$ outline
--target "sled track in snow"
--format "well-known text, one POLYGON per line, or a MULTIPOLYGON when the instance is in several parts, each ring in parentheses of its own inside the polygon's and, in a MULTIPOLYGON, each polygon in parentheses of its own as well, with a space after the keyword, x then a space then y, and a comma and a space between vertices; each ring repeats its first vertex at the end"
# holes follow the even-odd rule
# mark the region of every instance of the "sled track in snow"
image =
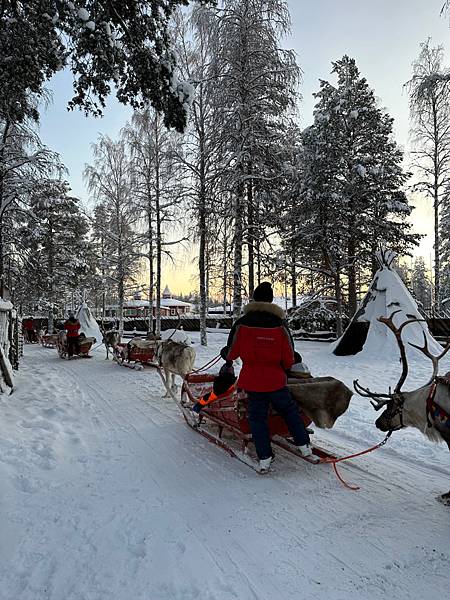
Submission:
MULTIPOLYGON (((8 424, 24 418, 29 428, 17 427, 24 435, 16 444, 8 428, 8 463, 0 462, 7 488, 11 476, 27 475, 32 492, 18 488, 4 497, 3 508, 15 527, 8 531, 8 551, 0 552, 1 600, 79 600, 83 598, 125 600, 218 600, 291 598, 295 600, 384 600, 392 596, 400 600, 436 600, 450 585, 448 574, 450 527, 450 512, 434 500, 434 492, 444 491, 449 482, 444 474, 383 449, 341 466, 344 477, 361 485, 361 492, 352 492, 341 487, 329 465, 314 466, 279 451, 274 472, 263 478, 188 428, 173 401, 161 398, 164 392, 156 372, 121 369, 98 354, 90 361, 61 362, 51 350, 31 349, 24 372, 35 380, 27 395, 22 385, 7 402, 8 424), (44 457, 47 442, 50 458, 44 457)), ((358 441, 333 432, 338 454, 362 448, 358 441)))

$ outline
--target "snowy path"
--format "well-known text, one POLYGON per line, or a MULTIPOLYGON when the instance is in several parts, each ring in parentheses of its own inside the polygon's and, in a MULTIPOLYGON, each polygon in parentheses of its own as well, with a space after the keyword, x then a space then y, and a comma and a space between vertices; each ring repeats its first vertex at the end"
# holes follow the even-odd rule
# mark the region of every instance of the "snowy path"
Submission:
MULTIPOLYGON (((387 598, 433 600, 444 595, 450 584, 450 511, 435 501, 434 495, 450 488, 450 457, 442 448, 433 455, 438 462, 428 467, 424 455, 416 460, 394 449, 377 452, 344 468, 345 476, 361 486, 359 493, 346 490, 337 482, 329 465, 314 466, 279 455, 275 473, 263 478, 189 429, 172 402, 162 398, 161 382, 154 371, 135 372, 105 361, 101 352, 92 359, 67 362, 58 359, 55 351, 27 346, 17 393, 0 399, 0 475, 2 480, 0 542, 0 600, 298 600, 383 600, 387 598)), ((343 425, 327 436, 342 450, 369 445, 343 425)), ((364 420, 356 409, 353 420, 364 420)), ((375 429, 372 439, 381 439, 375 429)))

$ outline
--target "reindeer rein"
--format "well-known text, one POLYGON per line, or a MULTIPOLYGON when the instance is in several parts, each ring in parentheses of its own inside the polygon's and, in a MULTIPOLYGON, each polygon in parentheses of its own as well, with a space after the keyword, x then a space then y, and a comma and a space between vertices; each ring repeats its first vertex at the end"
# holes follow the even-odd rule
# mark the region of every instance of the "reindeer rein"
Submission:
POLYGON ((339 458, 326 457, 321 459, 319 463, 326 464, 332 464, 336 476, 343 485, 348 488, 354 491, 358 491, 360 487, 356 485, 348 483, 343 479, 339 472, 337 467, 337 463, 352 459, 369 453, 385 445, 392 434, 393 430, 390 430, 382 441, 376 445, 358 453, 339 458))

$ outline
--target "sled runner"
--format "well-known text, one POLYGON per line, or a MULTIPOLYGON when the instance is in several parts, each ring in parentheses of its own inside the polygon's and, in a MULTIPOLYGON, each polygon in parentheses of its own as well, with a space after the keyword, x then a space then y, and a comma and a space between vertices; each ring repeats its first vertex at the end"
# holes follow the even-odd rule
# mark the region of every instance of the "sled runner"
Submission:
POLYGON ((155 358, 156 344, 156 340, 150 340, 138 338, 134 338, 127 343, 120 342, 113 347, 114 359, 119 365, 139 370, 143 368, 144 365, 158 367, 155 358))
MULTIPOLYGON (((247 397, 244 391, 233 390, 208 405, 198 414, 191 409, 205 394, 211 391, 215 375, 194 373, 189 375, 184 379, 180 399, 178 403, 188 425, 212 442, 223 448, 230 454, 260 472, 259 462, 254 452, 247 412, 247 397)), ((317 458, 336 458, 329 451, 314 444, 312 446, 314 457, 310 458, 301 456, 291 440, 289 431, 282 417, 272 411, 269 415, 269 426, 272 444, 282 448, 288 452, 309 462, 317 464, 317 458)), ((301 411, 301 416, 307 428, 313 421, 301 411)))
MULTIPOLYGON (((79 339, 79 347, 80 351, 78 355, 74 355, 74 357, 85 358, 93 358, 89 353, 92 346, 97 340, 93 337, 87 337, 79 339)), ((60 332, 57 336, 56 345, 59 357, 67 359, 68 355, 67 337, 64 332, 60 332)))

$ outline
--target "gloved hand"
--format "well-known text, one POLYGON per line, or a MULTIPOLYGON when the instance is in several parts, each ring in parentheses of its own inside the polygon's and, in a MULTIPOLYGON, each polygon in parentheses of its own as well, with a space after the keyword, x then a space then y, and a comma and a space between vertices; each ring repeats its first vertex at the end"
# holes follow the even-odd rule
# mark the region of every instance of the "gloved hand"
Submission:
POLYGON ((303 362, 302 361, 302 356, 296 351, 294 351, 294 364, 303 362))
POLYGON ((199 414, 203 408, 203 406, 199 403, 201 402, 197 402, 192 408, 191 410, 196 413, 199 414))
POLYGON ((219 374, 221 375, 230 374, 234 375, 233 361, 226 361, 224 365, 220 368, 219 374))

